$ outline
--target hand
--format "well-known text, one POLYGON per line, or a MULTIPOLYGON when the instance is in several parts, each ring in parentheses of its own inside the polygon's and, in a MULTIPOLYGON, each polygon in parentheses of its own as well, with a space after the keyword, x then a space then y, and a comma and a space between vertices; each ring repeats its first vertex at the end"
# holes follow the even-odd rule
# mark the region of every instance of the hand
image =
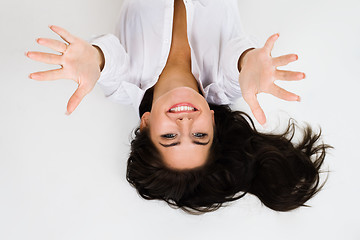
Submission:
POLYGON ((61 27, 55 26, 50 26, 50 29, 59 35, 66 43, 54 39, 38 38, 36 43, 50 48, 60 53, 62 55, 38 52, 27 52, 26 56, 34 60, 50 64, 60 65, 61 69, 57 69, 40 72, 36 72, 29 75, 31 79, 42 81, 46 80, 69 79, 73 80, 79 84, 77 89, 68 101, 67 108, 67 113, 68 115, 72 113, 80 103, 85 96, 93 89, 100 76, 100 69, 102 57, 100 54, 99 50, 87 42, 74 36, 61 27))
POLYGON ((245 100, 251 109, 252 112, 257 121, 263 126, 266 122, 266 117, 257 99, 257 94, 262 92, 271 94, 281 99, 289 101, 300 101, 300 97, 293 93, 287 91, 274 84, 274 80, 300 80, 305 78, 305 74, 301 72, 296 72, 279 70, 275 67, 284 66, 298 59, 297 54, 290 54, 272 58, 271 53, 275 42, 278 38, 280 34, 275 34, 269 37, 263 48, 254 49, 247 52, 243 59, 241 59, 241 69, 239 78, 239 82, 244 100, 245 100))

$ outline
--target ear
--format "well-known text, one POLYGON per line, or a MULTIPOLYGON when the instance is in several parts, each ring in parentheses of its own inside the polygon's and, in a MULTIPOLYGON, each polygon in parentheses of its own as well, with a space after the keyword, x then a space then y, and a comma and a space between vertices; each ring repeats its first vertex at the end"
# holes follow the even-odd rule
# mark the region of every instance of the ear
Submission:
POLYGON ((215 126, 215 121, 214 112, 215 111, 211 110, 212 118, 213 126, 215 126))
POLYGON ((140 131, 144 131, 142 130, 146 128, 149 126, 149 122, 150 112, 146 112, 142 115, 141 120, 140 127, 140 131))

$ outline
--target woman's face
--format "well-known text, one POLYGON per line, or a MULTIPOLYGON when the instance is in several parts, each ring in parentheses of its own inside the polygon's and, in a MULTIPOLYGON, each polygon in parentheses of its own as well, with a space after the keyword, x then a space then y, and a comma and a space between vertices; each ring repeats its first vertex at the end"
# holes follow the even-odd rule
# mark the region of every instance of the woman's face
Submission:
POLYGON ((162 155, 164 161, 169 167, 177 169, 189 169, 201 166, 205 163, 208 156, 208 153, 213 141, 214 113, 210 108, 203 96, 191 88, 187 87, 178 87, 168 92, 161 96, 153 103, 151 112, 146 112, 142 117, 140 128, 148 127, 150 131, 150 137, 153 142, 162 155))

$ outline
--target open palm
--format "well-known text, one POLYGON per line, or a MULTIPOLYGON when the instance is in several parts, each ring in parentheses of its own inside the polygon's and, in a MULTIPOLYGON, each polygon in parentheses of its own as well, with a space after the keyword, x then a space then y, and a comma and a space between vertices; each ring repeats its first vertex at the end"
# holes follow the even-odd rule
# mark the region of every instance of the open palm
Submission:
POLYGON ((42 38, 38 38, 37 42, 41 45, 48 47, 62 54, 55 54, 31 51, 27 52, 26 56, 34 60, 49 64, 61 65, 61 69, 57 69, 40 72, 36 72, 29 75, 31 79, 42 81, 48 80, 67 79, 73 80, 79 84, 77 89, 70 98, 67 105, 67 113, 70 114, 75 110, 82 100, 94 87, 100 76, 99 58, 99 54, 97 49, 87 42, 74 36, 64 29, 57 26, 50 26, 50 29, 59 35, 65 42, 52 39, 42 38))
POLYGON ((263 126, 266 122, 266 117, 257 99, 257 94, 262 92, 271 94, 281 99, 289 101, 300 101, 300 97, 297 95, 277 86, 274 82, 276 80, 285 80, 289 81, 294 80, 300 80, 305 78, 305 74, 301 72, 286 71, 277 69, 275 67, 284 66, 298 59, 297 54, 290 54, 272 58, 271 53, 275 42, 278 38, 280 34, 275 34, 269 37, 263 48, 254 49, 246 53, 242 64, 239 78, 239 82, 244 100, 245 100, 251 109, 252 112, 257 121, 263 126))

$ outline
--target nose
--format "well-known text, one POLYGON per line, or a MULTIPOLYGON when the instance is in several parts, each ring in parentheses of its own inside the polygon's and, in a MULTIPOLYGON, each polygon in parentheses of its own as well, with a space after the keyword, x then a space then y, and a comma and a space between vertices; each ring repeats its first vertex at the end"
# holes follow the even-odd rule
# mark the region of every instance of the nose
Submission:
POLYGON ((178 116, 178 119, 177 117, 176 122, 180 123, 191 122, 192 122, 193 118, 190 116, 178 116))
POLYGON ((191 116, 187 115, 181 115, 177 117, 177 120, 183 121, 184 120, 190 120, 193 118, 191 116))
POLYGON ((177 121, 180 120, 180 121, 187 120, 193 120, 198 117, 199 113, 197 112, 185 112, 181 113, 172 113, 168 114, 168 117, 172 119, 173 120, 177 121))
POLYGON ((175 120, 176 124, 179 128, 179 130, 183 133, 181 134, 186 134, 192 126, 193 122, 193 119, 191 117, 187 116, 180 116, 175 120))

